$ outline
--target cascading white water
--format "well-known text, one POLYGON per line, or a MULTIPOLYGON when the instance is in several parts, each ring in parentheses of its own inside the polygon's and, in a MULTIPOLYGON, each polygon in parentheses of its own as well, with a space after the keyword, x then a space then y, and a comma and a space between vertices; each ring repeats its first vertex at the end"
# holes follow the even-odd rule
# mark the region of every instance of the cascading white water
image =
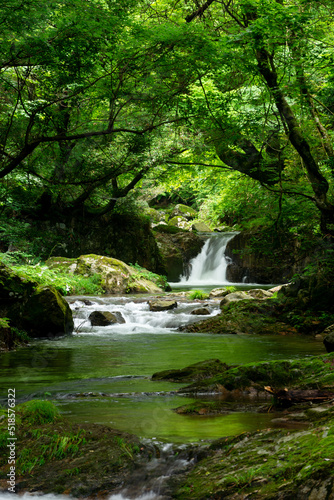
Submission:
POLYGON ((225 256, 225 252, 227 244, 238 232, 229 232, 227 233, 213 233, 206 241, 200 253, 193 259, 189 262, 191 269, 189 277, 181 276, 180 280, 180 284, 195 286, 216 285, 220 285, 227 284, 226 272, 230 259, 225 256))
MULTIPOLYGON (((70 305, 75 312, 74 322, 75 324, 75 330, 82 334, 97 335, 108 335, 113 334, 124 335, 146 333, 150 333, 154 334, 171 332, 182 326, 198 321, 198 316, 192 314, 193 310, 198 307, 198 303, 194 302, 186 302, 178 301, 178 307, 174 309, 166 311, 150 311, 147 301, 133 301, 115 297, 97 298, 95 296, 90 305, 85 306, 80 297, 70 305), (102 327, 92 327, 88 316, 94 311, 102 311, 117 312, 121 314, 125 321, 123 324, 114 324, 102 327)), ((218 314, 220 310, 216 303, 208 301, 207 307, 211 316, 218 314)))

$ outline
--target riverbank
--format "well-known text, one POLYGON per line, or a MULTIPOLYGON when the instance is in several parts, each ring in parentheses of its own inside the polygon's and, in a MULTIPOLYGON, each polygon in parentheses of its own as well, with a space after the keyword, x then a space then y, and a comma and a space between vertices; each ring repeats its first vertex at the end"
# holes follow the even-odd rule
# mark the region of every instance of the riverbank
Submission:
MULTIPOLYGON (((222 372, 213 378, 223 377, 240 381, 241 372, 245 384, 254 389, 254 374, 262 374, 262 378, 257 376, 257 386, 265 390, 267 375, 271 373, 271 389, 300 387, 331 391, 333 396, 320 403, 316 400, 291 403, 287 409, 277 398, 264 403, 268 412, 273 411, 275 404, 276 424, 278 411, 287 428, 281 429, 269 428, 226 437, 222 427, 220 439, 183 447, 166 447, 154 440, 147 441, 104 425, 90 424, 72 424, 51 402, 33 400, 16 407, 15 484, 17 493, 39 491, 69 495, 79 498, 109 498, 111 494, 122 494, 127 488, 132 492, 130 498, 138 498, 138 493, 150 494, 151 499, 199 500, 224 498, 241 500, 250 496, 257 499, 287 499, 293 496, 301 500, 312 498, 319 500, 331 498, 333 487, 332 469, 334 458, 334 405, 333 354, 292 362, 277 362, 255 363, 245 366, 230 368, 216 361, 208 363, 208 381, 212 381, 212 369, 222 372), (280 381, 275 376, 278 370, 281 374, 280 381), (146 481, 146 488, 139 489, 146 481)), ((2 410, 0 421, 0 484, 3 491, 7 491, 7 474, 11 471, 7 458, 7 411, 2 410)), ((201 379, 205 378, 203 363, 199 367, 201 379)), ((182 370, 186 377, 189 382, 189 370, 182 370)), ((199 378, 193 369, 192 379, 199 378)), ((208 419, 208 414, 202 413, 201 418, 208 419)), ((212 383, 206 386, 212 390, 212 383)))

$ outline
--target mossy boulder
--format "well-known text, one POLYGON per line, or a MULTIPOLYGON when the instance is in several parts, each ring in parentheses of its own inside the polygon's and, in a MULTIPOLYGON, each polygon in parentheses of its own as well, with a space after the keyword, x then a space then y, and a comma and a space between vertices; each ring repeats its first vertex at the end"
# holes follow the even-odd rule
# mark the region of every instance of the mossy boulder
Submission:
POLYGON ((174 209, 173 209, 171 214, 171 218, 176 217, 181 217, 187 220, 191 220, 197 217, 197 211, 191 207, 188 206, 183 204, 177 204, 174 209))
POLYGON ((326 349, 328 353, 334 352, 334 325, 331 325, 325 329, 322 334, 324 337, 323 342, 326 349))
POLYGON ((27 332, 32 337, 43 337, 64 335, 73 331, 73 324, 72 313, 67 303, 57 290, 52 287, 39 287, 37 283, 26 277, 19 276, 15 270, 1 264, 0 269, 0 312, 1 316, 9 318, 11 326, 27 332))
MULTIPOLYGON (((172 282, 177 282, 180 276, 186 274, 189 262, 193 258, 197 256, 204 244, 205 240, 193 233, 184 231, 177 228, 177 232, 174 234, 159 231, 160 225, 154 229, 157 230, 154 233, 163 261, 164 265, 167 270, 167 279, 172 282)), ((167 228, 171 228, 174 226, 162 226, 167 228)))
MULTIPOLYGON (((260 334, 283 335, 289 335, 297 333, 296 328, 286 321, 282 315, 278 304, 274 299, 264 300, 249 299, 247 300, 234 300, 221 306, 221 314, 209 318, 191 325, 187 325, 180 328, 181 331, 222 334, 260 334)), ((234 294, 228 294, 226 298, 234 294)))
POLYGON ((79 256, 77 259, 67 259, 56 257, 49 258, 46 263, 49 267, 54 269, 58 267, 63 270, 67 269, 69 273, 75 274, 79 274, 85 277, 89 277, 93 275, 99 275, 101 280, 101 288, 108 294, 141 293, 158 293, 162 291, 162 288, 158 286, 152 281, 147 278, 143 273, 119 260, 109 257, 92 254, 79 256))
POLYGON ((189 223, 187 219, 181 216, 175 216, 170 219, 169 219, 168 223, 169 225, 178 227, 182 229, 188 229, 189 223))
POLYGON ((254 390, 262 392, 269 386, 275 390, 282 389, 324 389, 332 391, 334 396, 334 373, 333 369, 334 359, 334 354, 327 355, 298 360, 280 360, 276 361, 253 363, 235 367, 228 367, 223 371, 209 378, 202 377, 204 380, 181 389, 180 391, 186 393, 210 393, 215 392, 224 394, 235 391, 245 391, 254 390))
POLYGON ((174 369, 158 372, 152 375, 152 381, 163 380, 168 380, 174 382, 186 383, 187 382, 193 382, 201 380, 210 378, 218 374, 225 372, 229 367, 224 363, 217 359, 211 359, 196 363, 181 369, 174 369))
POLYGON ((30 296, 23 310, 21 319, 23 328, 33 337, 48 337, 59 336, 72 333, 74 326, 71 309, 66 301, 57 290, 51 287, 38 287, 33 295, 30 296))
POLYGON ((202 222, 195 222, 191 227, 193 231, 198 232, 212 232, 208 225, 202 222))

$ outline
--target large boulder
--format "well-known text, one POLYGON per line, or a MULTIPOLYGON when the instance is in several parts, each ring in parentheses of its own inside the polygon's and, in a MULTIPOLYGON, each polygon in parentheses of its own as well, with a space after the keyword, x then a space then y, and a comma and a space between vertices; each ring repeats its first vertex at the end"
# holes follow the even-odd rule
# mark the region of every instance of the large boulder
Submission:
POLYGON ((334 325, 331 325, 325 329, 322 333, 323 338, 324 336, 323 342, 326 349, 328 353, 334 352, 334 325))
POLYGON ((104 255, 121 260, 127 264, 136 263, 152 272, 164 275, 166 271, 163 265, 160 253, 151 230, 149 217, 137 217, 133 215, 110 214, 102 216, 87 213, 83 216, 79 213, 72 215, 58 222, 44 220, 36 222, 36 231, 49 235, 43 243, 43 250, 45 256, 58 255, 63 257, 76 258, 81 255, 90 254, 104 255))
POLYGON ((193 231, 198 232, 212 232, 212 231, 205 223, 201 222, 195 222, 191 227, 193 231))
POLYGON ((173 210, 171 214, 171 218, 176 217, 181 217, 187 220, 191 220, 197 217, 197 211, 191 207, 188 206, 183 204, 177 204, 173 210))
POLYGON ((9 318, 11 326, 24 330, 32 337, 38 337, 59 336, 73 332, 73 324, 72 313, 68 304, 58 291, 52 287, 40 287, 38 284, 27 277, 20 276, 12 269, 4 265, 0 265, 0 316, 9 318))
POLYGON ((231 263, 227 266, 226 279, 231 282, 243 282, 268 284, 285 283, 295 274, 305 267, 310 261, 310 257, 307 253, 302 251, 297 240, 289 235, 284 238, 282 236, 282 241, 276 241, 277 235, 269 233, 269 231, 243 231, 238 234, 227 243, 225 255, 231 259, 231 263))
POLYGON ((87 255, 83 255, 75 259, 60 258, 54 257, 49 259, 46 263, 50 268, 60 268, 74 274, 79 274, 85 277, 89 277, 95 275, 99 275, 101 280, 101 286, 107 294, 141 293, 158 293, 163 290, 153 282, 145 277, 143 273, 119 260, 113 258, 92 254, 87 255))
POLYGON ((251 300, 254 298, 245 292, 241 291, 238 292, 236 292, 230 293, 223 298, 220 303, 220 305, 221 307, 226 305, 232 302, 244 300, 251 300))
POLYGON ((167 279, 172 282, 177 282, 181 275, 187 274, 187 268, 190 260, 199 254, 204 244, 205 240, 202 238, 191 232, 185 232, 175 227, 176 232, 171 233, 164 228, 173 228, 173 226, 156 226, 154 233, 163 261, 163 263, 167 271, 167 279))
POLYGON ((57 290, 51 287, 38 287, 34 294, 30 296, 22 311, 21 321, 22 327, 33 337, 51 337, 64 335, 72 332, 74 327, 71 309, 66 301, 57 290))

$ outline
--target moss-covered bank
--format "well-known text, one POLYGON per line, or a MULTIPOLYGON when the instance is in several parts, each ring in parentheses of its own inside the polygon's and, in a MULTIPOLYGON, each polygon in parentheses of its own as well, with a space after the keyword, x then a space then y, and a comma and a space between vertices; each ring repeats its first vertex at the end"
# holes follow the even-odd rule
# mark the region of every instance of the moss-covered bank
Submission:
POLYGON ((334 458, 334 414, 332 410, 330 417, 308 430, 293 432, 285 430, 276 430, 268 429, 250 434, 246 433, 230 438, 224 438, 212 444, 208 456, 198 462, 191 472, 181 482, 173 498, 180 500, 209 500, 228 499, 241 500, 250 499, 323 500, 332 499, 334 495, 334 479, 332 473, 334 458))
MULTIPOLYGON (((296 404, 291 409, 281 409, 280 425, 301 426, 309 425, 302 430, 268 429, 232 437, 224 437, 212 443, 207 451, 190 472, 174 483, 175 488, 173 497, 179 500, 266 499, 328 500, 334 498, 334 480, 332 473, 334 458, 334 355, 326 355, 298 361, 279 361, 246 365, 225 370, 221 374, 194 384, 180 392, 209 392, 213 390, 233 392, 235 396, 243 395, 242 390, 263 390, 268 383, 273 389, 286 388, 298 388, 298 395, 305 390, 307 394, 327 389, 331 396, 325 403, 318 403, 317 400, 296 404)), ((203 418, 228 411, 228 404, 233 410, 233 404, 222 401, 198 401, 178 409, 178 413, 189 415, 194 414, 203 418)), ((268 412, 276 400, 262 404, 262 412, 266 406, 268 412)), ((254 401, 249 400, 248 409, 254 412, 254 401)), ((247 411, 247 401, 242 399, 243 411, 247 411)))
POLYGON ((203 393, 241 391, 247 391, 251 390, 264 391, 265 387, 269 386, 273 389, 277 390, 286 388, 291 389, 320 389, 332 390, 334 395, 334 353, 331 354, 296 360, 277 360, 268 362, 252 363, 228 369, 224 369, 220 374, 205 379, 182 388, 181 392, 192 393, 203 393))
MULTIPOLYGON (((26 491, 38 491, 60 493, 86 498, 91 495, 108 496, 112 491, 121 486, 138 462, 144 459, 149 460, 153 450, 140 443, 137 437, 101 425, 87 424, 78 425, 69 423, 66 419, 61 417, 56 407, 49 401, 33 400, 16 407, 16 439, 15 456, 16 462, 15 479, 16 485, 15 492, 26 491)), ((2 411, 0 423, 0 487, 7 491, 9 485, 7 475, 10 471, 8 442, 8 428, 7 412, 2 411)))

